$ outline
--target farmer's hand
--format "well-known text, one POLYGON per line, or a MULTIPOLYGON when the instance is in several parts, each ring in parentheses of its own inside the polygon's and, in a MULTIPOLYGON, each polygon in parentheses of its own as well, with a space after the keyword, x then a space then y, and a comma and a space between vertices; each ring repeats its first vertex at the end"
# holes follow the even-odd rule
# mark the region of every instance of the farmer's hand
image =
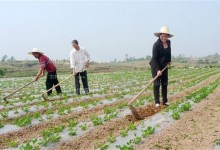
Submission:
POLYGON ((159 69, 159 71, 157 71, 157 75, 160 76, 162 75, 162 73, 159 69))
POLYGON ((42 74, 39 78, 46 76, 44 75, 46 74, 42 74))
POLYGON ((36 82, 38 80, 38 76, 37 76, 33 78, 33 82, 36 82))
POLYGON ((76 73, 75 69, 73 69, 72 72, 73 75, 77 74, 76 73))
POLYGON ((170 67, 171 63, 171 62, 169 62, 168 64, 170 67))

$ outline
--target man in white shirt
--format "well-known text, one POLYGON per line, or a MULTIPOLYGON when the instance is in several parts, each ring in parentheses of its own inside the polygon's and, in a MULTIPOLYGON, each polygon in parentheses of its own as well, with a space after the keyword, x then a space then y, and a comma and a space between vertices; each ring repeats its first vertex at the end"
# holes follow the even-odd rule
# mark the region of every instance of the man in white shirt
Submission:
POLYGON ((82 84, 83 82, 83 87, 86 95, 87 93, 88 95, 89 91, 87 76, 87 73, 86 68, 89 66, 90 56, 86 50, 84 48, 80 47, 77 40, 73 40, 72 43, 73 49, 70 53, 70 63, 72 70, 72 72, 75 76, 75 86, 76 94, 80 95, 80 83, 79 81, 81 76, 82 84))

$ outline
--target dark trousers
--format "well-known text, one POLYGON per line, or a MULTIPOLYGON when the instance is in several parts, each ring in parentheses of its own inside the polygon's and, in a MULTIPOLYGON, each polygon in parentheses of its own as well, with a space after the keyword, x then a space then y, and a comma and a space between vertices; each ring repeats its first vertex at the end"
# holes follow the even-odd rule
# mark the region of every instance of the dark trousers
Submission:
MULTIPOLYGON (((167 94, 168 78, 168 69, 165 69, 162 74, 162 75, 157 78, 154 82, 153 88, 154 94, 155 103, 161 104, 160 103, 160 86, 162 86, 161 90, 162 96, 162 100, 164 105, 168 100, 167 98, 167 94)), ((153 78, 157 75, 157 71, 156 71, 152 69, 151 70, 153 78)))
POLYGON ((84 88, 86 95, 89 91, 88 83, 87 76, 87 72, 85 69, 85 71, 77 73, 75 76, 75 84, 76 94, 80 94, 80 77, 81 79, 83 84, 83 88, 84 88))
MULTIPOLYGON (((53 86, 58 84, 59 83, 57 78, 57 74, 55 70, 54 72, 49 72, 47 73, 46 84, 46 89, 48 90, 53 87, 53 86)), ((60 94, 58 93, 62 93, 60 86, 58 86, 55 88, 57 93, 60 94)), ((51 89, 50 91, 46 93, 49 95, 53 94, 52 93, 52 90, 51 89)))

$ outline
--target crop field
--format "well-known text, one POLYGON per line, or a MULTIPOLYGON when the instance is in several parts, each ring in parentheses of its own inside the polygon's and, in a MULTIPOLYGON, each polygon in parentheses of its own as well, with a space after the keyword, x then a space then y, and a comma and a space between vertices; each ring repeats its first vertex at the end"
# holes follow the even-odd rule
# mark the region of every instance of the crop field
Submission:
MULTIPOLYGON (((48 100, 44 100, 41 95, 45 90, 45 77, 23 89, 8 98, 9 103, 3 102, 4 97, 31 81, 32 77, 12 78, 0 78, 0 149, 16 149, 27 150, 50 149, 58 149, 62 150, 67 149, 117 149, 121 150, 144 149, 197 149, 196 144, 201 145, 203 149, 220 149, 220 126, 219 122, 220 102, 220 70, 215 68, 174 69, 172 68, 169 73, 168 98, 171 104, 169 107, 162 106, 156 110, 154 106, 153 91, 151 86, 138 98, 134 105, 138 112, 144 119, 140 120, 135 119, 128 106, 128 102, 137 94, 141 91, 144 87, 152 78, 150 70, 143 70, 103 73, 88 73, 90 93, 85 96, 81 83, 81 95, 75 95, 75 91, 74 79, 72 78, 61 84, 62 91, 62 95, 56 95, 55 89, 50 97, 47 96, 48 100), (207 122, 205 126, 201 123, 207 122), (196 145, 190 144, 191 141, 196 145), (205 134, 205 137, 199 137, 205 134)), ((58 75, 59 81, 66 79, 69 75, 58 75)))

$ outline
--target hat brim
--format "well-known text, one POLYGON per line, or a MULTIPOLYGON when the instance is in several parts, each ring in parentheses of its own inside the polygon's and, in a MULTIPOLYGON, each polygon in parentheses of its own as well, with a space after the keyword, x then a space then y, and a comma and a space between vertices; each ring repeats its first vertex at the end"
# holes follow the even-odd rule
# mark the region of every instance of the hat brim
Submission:
POLYGON ((28 54, 33 55, 33 53, 38 53, 43 54, 43 52, 28 52, 28 54))
MULTIPOLYGON (((157 37, 160 37, 160 34, 162 34, 162 32, 157 32, 153 34, 157 37)), ((170 38, 174 36, 174 35, 168 33, 164 33, 164 34, 168 34, 168 38, 170 38)))

